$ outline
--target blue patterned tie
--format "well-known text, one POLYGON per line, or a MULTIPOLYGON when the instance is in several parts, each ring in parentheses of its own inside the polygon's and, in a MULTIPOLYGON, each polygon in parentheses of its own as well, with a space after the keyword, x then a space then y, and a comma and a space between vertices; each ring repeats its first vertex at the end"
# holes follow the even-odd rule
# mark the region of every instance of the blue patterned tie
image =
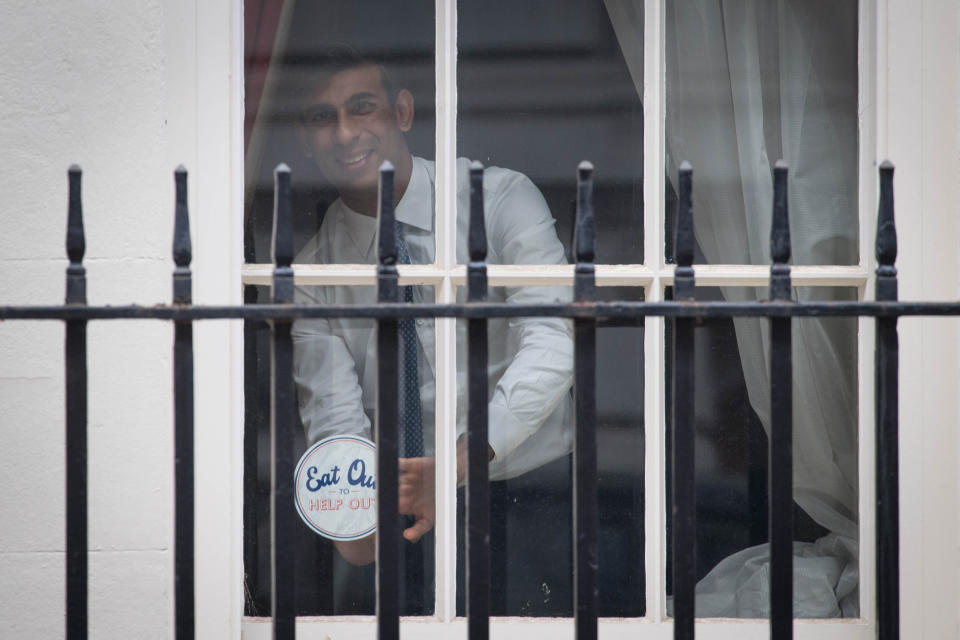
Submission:
MULTIPOLYGON (((401 381, 400 416, 400 456, 407 458, 423 456, 424 450, 423 446, 422 415, 418 369, 418 340, 414 318, 404 318, 399 321, 401 360, 400 376, 401 381)), ((409 253, 403 236, 401 224, 398 222, 396 226, 398 264, 411 264, 409 253)), ((401 287, 403 302, 413 302, 414 298, 412 285, 401 287)))

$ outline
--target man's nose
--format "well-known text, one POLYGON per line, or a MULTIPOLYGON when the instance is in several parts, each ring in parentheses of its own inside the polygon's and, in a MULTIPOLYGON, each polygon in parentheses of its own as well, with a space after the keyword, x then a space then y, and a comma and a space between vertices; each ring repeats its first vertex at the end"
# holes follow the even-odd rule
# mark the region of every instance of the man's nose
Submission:
POLYGON ((349 114, 342 114, 337 123, 336 135, 338 143, 343 144, 347 144, 353 141, 358 136, 358 129, 354 120, 349 114))

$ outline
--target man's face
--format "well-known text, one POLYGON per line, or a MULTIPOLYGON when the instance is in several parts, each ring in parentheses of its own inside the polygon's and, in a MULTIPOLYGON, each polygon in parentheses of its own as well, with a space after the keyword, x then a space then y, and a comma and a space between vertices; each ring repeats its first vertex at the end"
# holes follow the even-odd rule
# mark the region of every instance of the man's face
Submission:
POLYGON ((413 98, 407 90, 399 91, 392 106, 383 84, 379 68, 374 65, 366 65, 341 71, 324 78, 314 89, 303 112, 299 130, 305 152, 313 158, 326 179, 341 191, 375 190, 378 184, 379 168, 385 159, 396 165, 408 152, 403 135, 412 126, 413 98))

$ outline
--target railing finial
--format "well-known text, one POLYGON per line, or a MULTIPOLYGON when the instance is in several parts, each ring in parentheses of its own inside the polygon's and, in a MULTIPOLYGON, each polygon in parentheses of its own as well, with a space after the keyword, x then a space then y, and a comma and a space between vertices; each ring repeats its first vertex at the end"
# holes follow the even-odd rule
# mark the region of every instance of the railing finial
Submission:
POLYGON ((593 205, 593 177, 594 167, 591 162, 584 160, 577 167, 577 201, 574 240, 575 277, 574 294, 576 300, 580 301, 593 300, 595 291, 595 269, 594 265, 596 233, 593 205))
POLYGON ((774 184, 773 215, 770 240, 770 250, 772 263, 771 270, 771 299, 778 300, 789 300, 791 296, 790 268, 788 264, 791 254, 791 246, 788 207, 788 165, 782 160, 777 160, 774 169, 774 184))
POLYGON ((578 188, 575 235, 575 259, 577 263, 592 263, 595 258, 595 242, 596 236, 594 215, 592 199, 593 187, 593 176, 594 166, 588 161, 582 161, 578 166, 577 172, 578 188))
POLYGON ((484 262, 487 254, 487 242, 485 229, 483 193, 483 181, 484 167, 482 163, 476 160, 471 163, 469 171, 470 175, 470 213, 468 243, 470 262, 484 262))
POLYGON ((789 260, 791 255, 791 245, 788 212, 788 165, 782 160, 778 160, 775 165, 774 172, 774 203, 770 242, 771 258, 774 263, 786 264, 789 260))
POLYGON ((187 199, 187 170, 182 164, 175 169, 175 186, 176 190, 175 201, 175 223, 173 245, 173 257, 176 265, 182 267, 188 267, 192 259, 192 248, 189 224, 189 217, 187 199))
POLYGON ((877 275, 896 276, 896 270, 894 266, 897 255, 897 239, 894 216, 894 206, 893 183, 894 166, 889 160, 885 160, 879 167, 880 187, 876 244, 876 255, 878 263, 877 275))
POLYGON ((192 290, 190 265, 192 258, 192 250, 187 199, 187 171, 183 165, 179 165, 174 172, 175 184, 175 219, 173 243, 173 257, 176 266, 173 277, 173 303, 190 304, 192 297, 192 290))
POLYGON ((272 244, 273 248, 273 260, 276 266, 288 266, 292 265, 293 253, 292 222, 290 213, 290 168, 285 163, 281 163, 275 168, 274 217, 272 244))
POLYGON ((86 304, 86 288, 85 269, 82 263, 85 252, 85 239, 82 210, 81 189, 82 170, 76 163, 68 168, 68 182, 69 186, 66 249, 70 263, 67 268, 66 303, 86 304))
POLYGON ((394 206, 394 165, 386 160, 380 165, 379 176, 378 205, 378 232, 379 240, 378 249, 377 294, 379 302, 398 302, 400 294, 397 269, 398 253, 396 232, 397 234, 394 206))
POLYGON ((289 303, 293 301, 293 273, 291 265, 293 258, 293 240, 290 197, 290 169, 285 163, 281 163, 275 168, 274 215, 272 237, 272 252, 275 265, 273 283, 273 302, 278 303, 289 303))
POLYGON ((378 222, 379 244, 378 260, 381 265, 395 265, 397 261, 396 234, 396 227, 394 207, 394 166, 389 160, 385 160, 380 166, 378 198, 378 222))
POLYGON ((674 297, 678 300, 692 300, 694 296, 695 277, 693 267, 695 239, 694 235, 692 181, 693 170, 689 162, 685 161, 680 164, 678 175, 678 206, 674 246, 674 259, 676 264, 674 279, 674 297))
POLYGON ((487 296, 487 277, 485 260, 487 255, 487 241, 485 229, 484 197, 483 186, 484 168, 482 163, 478 161, 472 161, 469 171, 470 187, 470 209, 468 243, 469 260, 468 271, 468 300, 473 301, 485 301, 487 296))

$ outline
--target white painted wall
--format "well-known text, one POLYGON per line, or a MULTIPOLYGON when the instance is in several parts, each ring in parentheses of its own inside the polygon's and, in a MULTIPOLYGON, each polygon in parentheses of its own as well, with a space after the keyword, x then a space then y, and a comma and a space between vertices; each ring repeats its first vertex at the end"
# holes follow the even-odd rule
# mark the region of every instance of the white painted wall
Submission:
MULTIPOLYGON (((957 123, 960 112, 960 9, 954 0, 925 0, 922 4, 905 0, 888 1, 886 64, 879 67, 887 88, 879 97, 886 123, 879 133, 878 152, 897 164, 895 183, 899 245, 900 298, 958 300, 960 293, 957 255, 960 250, 960 130, 957 123)), ((903 638, 959 638, 960 569, 957 476, 960 417, 957 404, 958 327, 957 319, 910 319, 901 321, 901 577, 903 638)))
MULTIPOLYGON (((85 2, 8 3, 0 9, 0 245, 0 304, 60 303, 64 294, 67 166, 74 161, 82 165, 89 303, 94 304, 153 304, 170 300, 173 170, 182 161, 190 171, 195 257, 195 300, 210 303, 239 302, 240 224, 230 224, 237 144, 241 60, 233 60, 240 2, 142 0, 85 2)), ((92 322, 89 329, 90 638, 172 638, 172 327, 164 322, 92 322)), ((0 322, 0 533, 0 638, 58 638, 64 635, 64 416, 63 329, 59 323, 0 322)), ((197 463, 201 479, 198 494, 198 638, 239 637, 240 592, 240 495, 231 488, 231 474, 239 477, 240 443, 239 397, 231 395, 240 382, 239 327, 212 323, 197 328, 197 411, 197 463)))

